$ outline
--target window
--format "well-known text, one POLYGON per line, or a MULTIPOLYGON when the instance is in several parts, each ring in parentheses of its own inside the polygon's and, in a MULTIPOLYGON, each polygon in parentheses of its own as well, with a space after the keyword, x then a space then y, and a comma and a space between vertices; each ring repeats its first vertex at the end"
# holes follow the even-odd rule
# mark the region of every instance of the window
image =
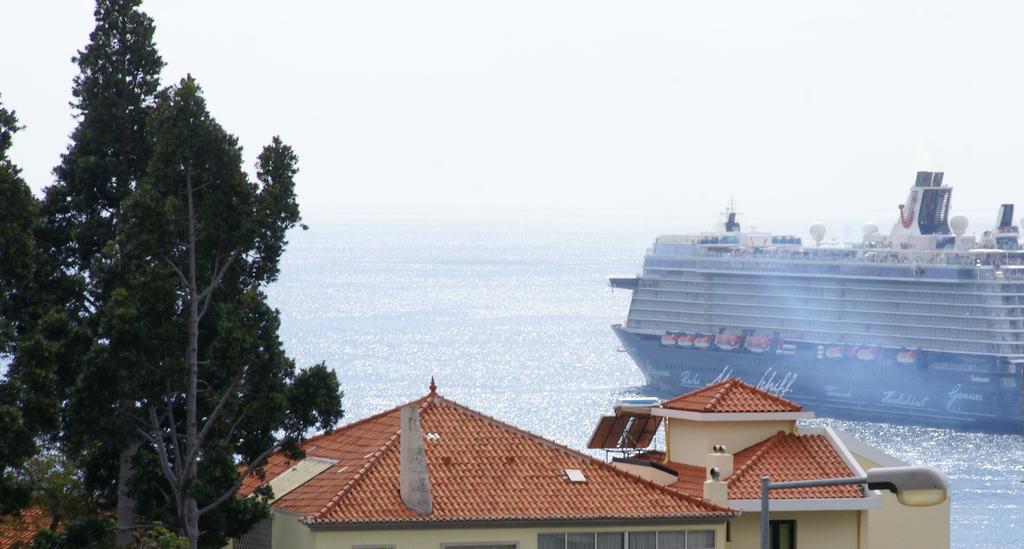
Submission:
POLYGON ((796 521, 792 520, 772 520, 770 524, 771 549, 796 549, 796 521))
POLYGON ((610 532, 590 533, 547 533, 538 535, 538 549, 715 549, 715 532, 711 530, 693 530, 689 531, 610 532))
POLYGON ((441 549, 518 549, 518 544, 515 542, 497 542, 481 543, 469 542, 465 543, 462 542, 458 543, 441 543, 441 549))

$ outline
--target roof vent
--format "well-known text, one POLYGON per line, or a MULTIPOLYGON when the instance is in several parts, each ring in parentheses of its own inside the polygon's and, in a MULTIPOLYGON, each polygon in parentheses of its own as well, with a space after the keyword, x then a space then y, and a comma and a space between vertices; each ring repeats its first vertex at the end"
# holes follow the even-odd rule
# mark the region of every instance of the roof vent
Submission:
POLYGON ((426 435, 427 440, 434 441, 438 440, 442 437, 439 433, 435 432, 428 432, 426 435))
POLYGON ((587 481, 582 471, 578 469, 565 469, 565 475, 567 479, 571 482, 578 483, 583 483, 587 481))

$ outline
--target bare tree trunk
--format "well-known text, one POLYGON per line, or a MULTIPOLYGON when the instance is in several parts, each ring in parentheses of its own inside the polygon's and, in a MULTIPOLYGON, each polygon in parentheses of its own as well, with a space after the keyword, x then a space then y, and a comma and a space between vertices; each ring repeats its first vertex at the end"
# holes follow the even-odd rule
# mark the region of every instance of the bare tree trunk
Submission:
MULTIPOLYGON (((196 218, 193 197, 193 191, 190 166, 186 172, 188 219, 188 284, 189 306, 187 326, 188 338, 186 361, 188 368, 188 376, 186 396, 185 455, 191 456, 196 455, 198 440, 197 417, 197 406, 199 298, 196 274, 197 267, 196 252, 197 239, 196 232, 196 218)), ((184 529, 191 548, 196 549, 198 545, 199 531, 198 521, 199 517, 197 502, 188 489, 196 475, 196 458, 184 464, 179 480, 183 493, 184 529)))
POLYGON ((119 466, 117 483, 117 521, 116 542, 118 546, 127 546, 134 545, 133 529, 136 524, 136 500, 131 496, 129 485, 134 473, 133 461, 134 457, 141 447, 141 442, 135 438, 122 448, 119 458, 119 466))

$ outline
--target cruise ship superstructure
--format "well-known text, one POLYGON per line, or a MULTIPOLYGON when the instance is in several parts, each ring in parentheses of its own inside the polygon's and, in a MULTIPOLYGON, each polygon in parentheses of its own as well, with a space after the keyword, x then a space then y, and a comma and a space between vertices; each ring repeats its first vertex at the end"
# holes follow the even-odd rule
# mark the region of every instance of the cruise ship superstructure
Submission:
POLYGON ((967 234, 968 218, 949 215, 952 193, 941 172, 920 172, 888 236, 872 223, 865 224, 862 243, 842 245, 825 239, 826 227, 818 222, 810 227, 810 238, 742 230, 732 207, 718 232, 660 236, 647 252, 641 276, 610 278, 611 286, 633 290, 627 320, 613 328, 651 386, 678 393, 735 376, 781 396, 809 404, 822 415, 860 419, 917 423, 992 431, 1021 432, 1024 353, 1024 257, 1011 203, 1000 206, 994 225, 977 235, 967 234))

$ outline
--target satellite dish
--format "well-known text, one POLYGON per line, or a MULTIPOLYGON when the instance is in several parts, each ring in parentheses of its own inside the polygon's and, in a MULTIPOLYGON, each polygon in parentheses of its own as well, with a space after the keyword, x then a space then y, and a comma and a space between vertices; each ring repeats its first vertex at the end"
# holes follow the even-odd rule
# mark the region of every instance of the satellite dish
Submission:
POLYGON ((820 245, 823 240, 826 233, 826 226, 821 223, 814 223, 810 228, 810 233, 817 245, 820 245))
POLYGON ((962 214, 958 214, 953 216, 950 220, 950 226, 954 234, 959 237, 964 235, 969 223, 968 217, 962 214))
POLYGON ((874 223, 869 221, 863 225, 862 229, 863 235, 868 236, 873 235, 879 233, 879 229, 878 225, 874 223))

